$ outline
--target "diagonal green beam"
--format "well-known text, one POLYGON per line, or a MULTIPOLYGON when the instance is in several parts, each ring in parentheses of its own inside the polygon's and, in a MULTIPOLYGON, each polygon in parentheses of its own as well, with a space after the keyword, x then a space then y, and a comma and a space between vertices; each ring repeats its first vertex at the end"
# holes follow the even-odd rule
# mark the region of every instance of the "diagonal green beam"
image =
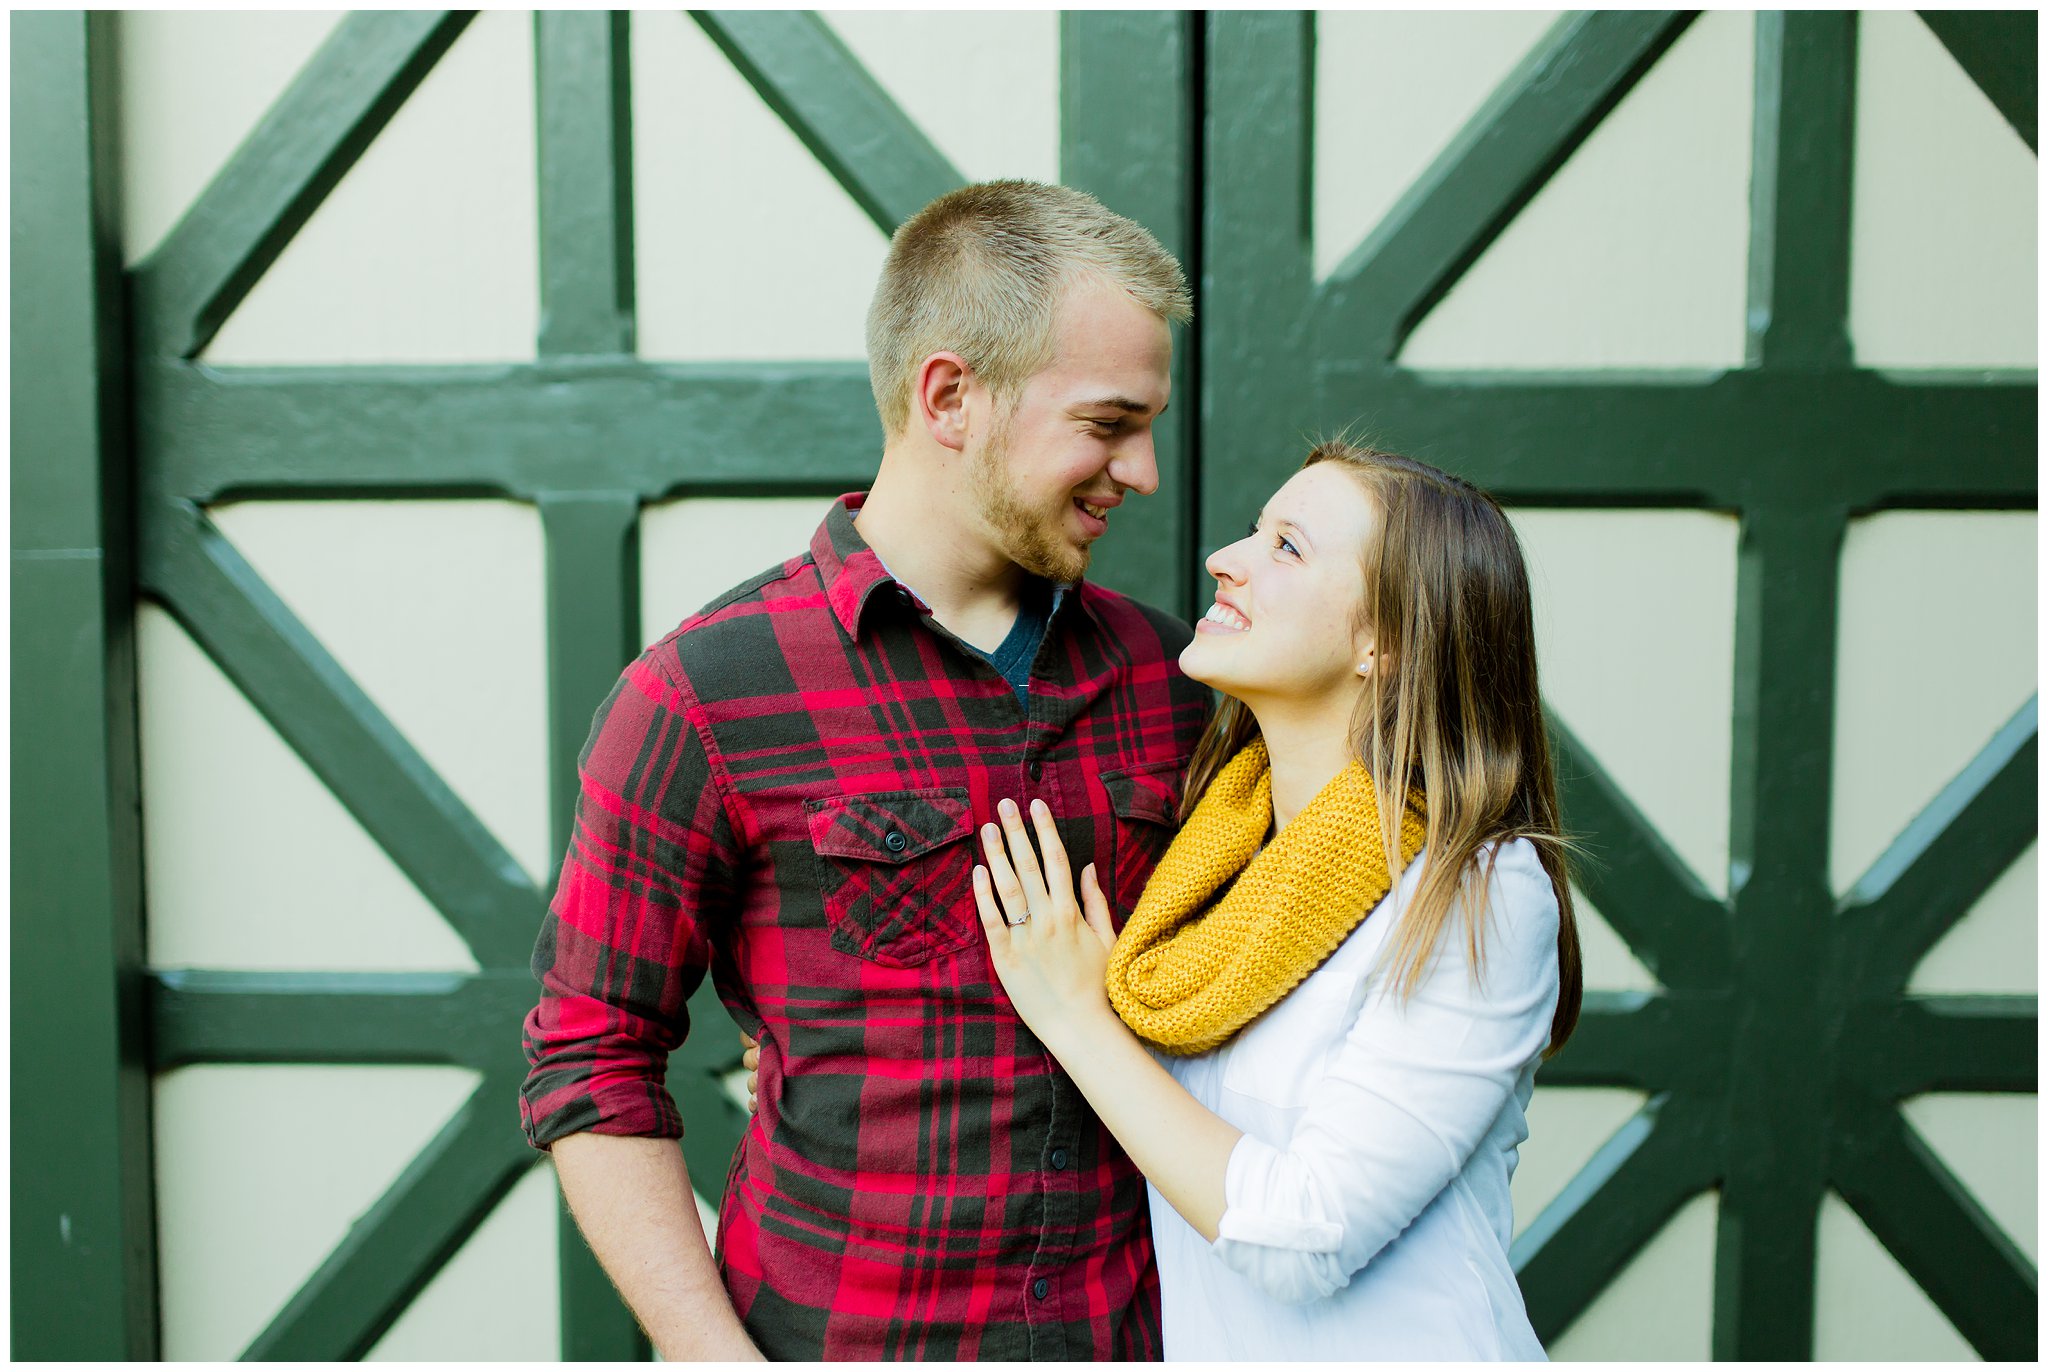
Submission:
POLYGON ((1853 365, 1847 328, 1858 18, 1850 11, 1761 11, 1756 18, 1755 95, 1746 355, 1751 366, 1813 370, 1842 369, 1853 365))
POLYGON ((201 1063, 441 1063, 501 1074, 520 1067, 519 1028, 536 997, 531 974, 523 969, 515 972, 266 972, 166 970, 149 973, 150 1067, 159 1072, 201 1063))
POLYGON ((1564 1048, 1540 1068, 1539 1083, 1544 1086, 1621 1087, 1654 1094, 1675 1089, 1706 1097, 1724 1088, 1730 1005, 1724 995, 1606 991, 1585 992, 1578 1025, 1564 1048))
POLYGON ((196 356, 460 34, 471 16, 465 11, 375 11, 347 16, 149 258, 135 269, 135 295, 140 336, 149 353, 196 356))
POLYGON ((1610 1138, 1512 1244, 1511 1258, 1537 1338, 1547 1343, 1562 1335, 1690 1198, 1713 1185, 1717 1172, 1717 1144, 1708 1113, 1694 1102, 1667 1094, 1654 1097, 1610 1138))
POLYGON ((1855 1007, 1845 1024, 1842 1067, 1878 1099, 1897 1100, 1934 1091, 2036 1093, 2039 1085, 2038 1004, 2034 995, 1927 995, 1884 1000, 1855 1007))
POLYGON ((1392 362, 1408 336, 1678 37, 1693 17, 1689 12, 1587 11, 1567 15, 1555 24, 1363 242, 1338 267, 1323 290, 1319 313, 1324 337, 1376 361, 1392 362))
POLYGON ((310 1277, 241 1356, 250 1361, 338 1361, 362 1359, 538 1158, 521 1136, 511 1109, 518 1078, 491 1073, 310 1277))
POLYGON ((789 127, 885 236, 931 200, 965 183, 962 176, 874 79, 820 16, 811 11, 692 11, 699 25, 779 118, 789 127))
POLYGON ((146 523, 140 570, 142 584, 160 597, 188 631, 451 925, 484 968, 525 966, 541 913, 538 896, 517 863, 204 515, 183 504, 158 508, 146 523))
POLYGON ((1920 1135, 1891 1106, 1857 1096, 1844 1103, 1844 1128, 1837 1135, 1832 1164, 1836 1188, 1869 1229, 1978 1353, 1987 1360, 2032 1362, 2038 1355, 2036 1268, 1920 1135))
POLYGON ((1869 992, 1901 991, 1928 950, 1959 921, 2036 838, 2038 827, 2038 697, 2030 697, 1952 781, 1912 821, 1842 899, 1842 913, 1856 931, 1855 943, 1869 992))
POLYGON ((1632 951, 1668 987, 1698 989, 1725 986, 1731 965, 1727 909, 1702 884, 1555 713, 1548 714, 1564 822, 1589 851, 1574 867, 1573 878, 1632 951))
POLYGON ((2038 79, 2038 13, 2031 9, 1995 11, 1920 10, 1921 18, 2030 148, 2037 151, 2038 79))
POLYGON ((627 13, 598 11, 543 11, 535 14, 536 111, 538 120, 539 238, 541 321, 538 351, 543 356, 629 354, 634 350, 634 239, 629 41, 627 13))
POLYGON ((338 492, 437 495, 459 492, 535 499, 545 491, 629 490, 648 500, 677 491, 797 489, 836 493, 864 487, 872 480, 882 440, 865 364, 849 362, 650 366, 636 363, 548 364, 514 367, 220 370, 188 365, 149 367, 141 397, 144 480, 151 492, 208 504, 230 496, 332 495, 338 492))

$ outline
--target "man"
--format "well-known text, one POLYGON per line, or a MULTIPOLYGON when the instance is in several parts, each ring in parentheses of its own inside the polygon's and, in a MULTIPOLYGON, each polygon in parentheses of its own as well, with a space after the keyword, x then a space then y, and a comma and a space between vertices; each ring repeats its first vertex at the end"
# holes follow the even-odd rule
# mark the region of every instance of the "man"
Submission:
POLYGON ((805 553, 721 596, 635 660, 600 711, 584 754, 578 822, 533 963, 544 994, 527 1022, 522 1117, 533 1144, 552 1150, 566 1198, 594 1249, 665 1358, 1156 1359, 1159 1309, 1141 1176, 1011 1009, 990 966, 970 886, 977 832, 1003 798, 1049 800, 1077 866, 1094 860, 1122 918, 1165 845, 1183 767, 1208 713, 1206 693, 1176 670, 1186 625, 1081 580, 1091 547, 1126 494, 1157 489, 1152 426, 1169 401, 1170 322, 1190 315, 1182 271, 1147 232, 1073 189, 1006 181, 964 188, 930 204, 896 233, 868 318, 868 351, 886 447, 873 488, 832 508, 805 553), (702 1236, 662 1069, 686 1031, 685 1001, 708 969, 728 1011, 761 1045, 759 1108, 728 1175, 714 1261, 702 1236))

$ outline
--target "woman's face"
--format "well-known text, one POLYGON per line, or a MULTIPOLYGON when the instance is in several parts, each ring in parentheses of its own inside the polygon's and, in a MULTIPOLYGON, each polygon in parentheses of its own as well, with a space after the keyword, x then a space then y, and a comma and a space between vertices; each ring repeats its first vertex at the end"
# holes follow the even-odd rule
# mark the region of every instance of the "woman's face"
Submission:
POLYGON ((1372 634, 1353 630, 1363 595, 1362 555, 1379 522, 1375 505, 1358 480, 1332 461, 1302 469, 1270 498, 1249 535, 1212 553, 1204 565, 1216 582, 1214 602, 1195 625, 1195 635, 1178 660, 1188 676, 1256 705, 1260 702, 1351 705, 1361 682, 1360 664, 1372 662, 1372 634))

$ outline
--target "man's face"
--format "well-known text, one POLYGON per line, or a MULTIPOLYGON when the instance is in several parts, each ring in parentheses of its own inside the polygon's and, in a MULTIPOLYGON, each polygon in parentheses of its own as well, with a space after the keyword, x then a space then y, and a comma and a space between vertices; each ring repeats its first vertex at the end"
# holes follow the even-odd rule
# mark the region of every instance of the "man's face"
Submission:
POLYGON ((1128 490, 1150 495, 1159 485, 1152 426, 1169 399, 1171 344, 1167 323, 1120 288, 1091 278, 1070 289, 1057 312, 1053 361, 1025 382, 1006 408, 1000 401, 988 432, 967 453, 976 509, 998 547, 1027 572, 1061 583, 1078 579, 1088 567, 1092 542, 1106 531, 1110 511, 1128 490))

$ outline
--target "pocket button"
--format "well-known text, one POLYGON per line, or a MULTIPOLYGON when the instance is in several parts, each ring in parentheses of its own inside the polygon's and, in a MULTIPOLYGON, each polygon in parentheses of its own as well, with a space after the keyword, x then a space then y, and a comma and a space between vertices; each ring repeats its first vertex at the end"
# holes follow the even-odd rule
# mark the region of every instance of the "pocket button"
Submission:
POLYGON ((893 829, 886 833, 884 842, 889 851, 893 853, 902 853, 907 846, 907 841, 901 832, 893 829))

